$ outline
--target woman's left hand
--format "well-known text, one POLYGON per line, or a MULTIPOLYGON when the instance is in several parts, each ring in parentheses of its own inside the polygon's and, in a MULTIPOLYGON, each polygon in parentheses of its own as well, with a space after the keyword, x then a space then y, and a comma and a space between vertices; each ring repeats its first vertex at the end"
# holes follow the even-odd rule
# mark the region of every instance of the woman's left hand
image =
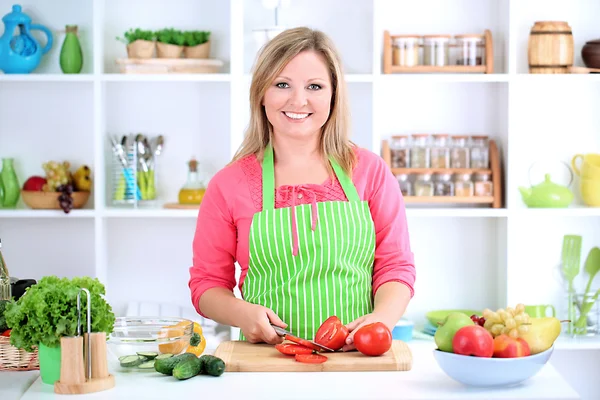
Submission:
POLYGON ((342 349, 342 351, 348 351, 355 350, 354 341, 354 336, 355 332, 363 326, 367 325, 371 323, 380 322, 384 323, 388 328, 388 329, 393 330, 395 323, 390 323, 384 315, 374 313, 370 313, 359 318, 346 325, 346 326, 350 332, 346 340, 346 344, 342 349))

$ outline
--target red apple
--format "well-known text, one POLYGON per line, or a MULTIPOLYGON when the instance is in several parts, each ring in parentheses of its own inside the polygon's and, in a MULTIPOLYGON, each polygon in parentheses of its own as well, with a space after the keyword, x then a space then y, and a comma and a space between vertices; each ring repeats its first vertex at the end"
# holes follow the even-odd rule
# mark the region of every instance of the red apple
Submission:
POLYGON ((512 358, 528 356, 530 355, 530 348, 528 344, 524 339, 520 338, 513 338, 505 334, 497 336, 494 340, 494 352, 493 356, 497 358, 512 358))
POLYGON ((494 340, 491 334, 484 328, 478 325, 471 325, 469 326, 465 326, 459 329, 453 338, 452 344, 454 353, 457 354, 469 356, 484 357, 488 358, 492 357, 494 350, 494 340))
POLYGON ((44 186, 47 182, 46 178, 39 176, 31 176, 31 177, 27 179, 23 186, 23 190, 28 191, 42 191, 44 186))

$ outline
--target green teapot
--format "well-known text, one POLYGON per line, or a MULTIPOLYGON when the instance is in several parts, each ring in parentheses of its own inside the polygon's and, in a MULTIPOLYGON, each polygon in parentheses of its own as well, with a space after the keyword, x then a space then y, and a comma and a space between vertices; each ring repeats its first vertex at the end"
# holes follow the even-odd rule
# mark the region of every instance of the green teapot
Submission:
POLYGON ((574 196, 572 192, 568 187, 554 183, 551 180, 550 174, 545 174, 545 178, 543 182, 530 188, 522 187, 518 187, 524 203, 531 208, 566 208, 572 203, 574 196))

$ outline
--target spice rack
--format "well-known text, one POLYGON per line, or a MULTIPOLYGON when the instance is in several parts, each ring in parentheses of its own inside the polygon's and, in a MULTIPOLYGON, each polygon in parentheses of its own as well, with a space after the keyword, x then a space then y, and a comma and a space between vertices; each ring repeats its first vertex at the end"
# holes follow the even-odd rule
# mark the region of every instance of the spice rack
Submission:
MULTIPOLYGON (((470 177, 479 175, 490 177, 489 181, 481 182, 465 181, 460 182, 471 182, 470 190, 454 188, 454 183, 452 183, 452 193, 438 193, 438 187, 432 181, 430 191, 423 195, 418 195, 417 191, 413 190, 408 194, 403 190, 404 203, 409 204, 469 204, 488 205, 492 208, 501 208, 503 196, 502 191, 502 177, 499 152, 496 142, 491 139, 487 140, 487 161, 474 167, 458 168, 445 166, 411 167, 408 161, 409 167, 401 168, 393 166, 403 162, 393 162, 393 155, 389 140, 382 140, 381 156, 398 180, 402 190, 401 177, 410 176, 433 176, 470 177)), ((407 146, 405 149, 407 157, 418 149, 407 146)), ((430 137, 425 134, 415 134, 414 137, 421 138, 430 137)), ((399 135, 392 138, 409 138, 409 135, 399 135)), ((449 159, 452 148, 447 146, 448 157, 449 159)), ((434 137, 446 137, 450 135, 430 135, 434 137)), ((464 138, 468 136, 457 135, 453 137, 464 138)), ((473 136, 477 138, 483 138, 486 136, 473 136)), ((436 147, 428 148, 429 152, 436 147)), ((430 155, 427 160, 431 160, 430 155)))
POLYGON ((384 30, 383 63, 383 74, 402 73, 482 73, 491 74, 494 70, 493 43, 491 31, 486 29, 483 34, 447 35, 409 35, 391 34, 388 30, 384 30), (402 42, 402 48, 395 48, 394 40, 402 42))

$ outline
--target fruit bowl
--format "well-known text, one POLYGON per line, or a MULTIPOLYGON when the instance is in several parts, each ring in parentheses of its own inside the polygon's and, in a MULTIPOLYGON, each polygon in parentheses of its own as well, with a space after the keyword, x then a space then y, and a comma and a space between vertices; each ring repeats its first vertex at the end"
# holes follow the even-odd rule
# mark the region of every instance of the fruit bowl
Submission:
POLYGON ((134 371, 155 370, 151 368, 145 369, 141 362, 132 366, 124 366, 121 362, 126 356, 134 356, 147 357, 148 359, 139 361, 151 361, 153 357, 169 353, 175 355, 184 353, 189 345, 193 330, 193 321, 186 319, 174 317, 116 317, 113 331, 109 336, 107 344, 108 350, 108 361, 120 371, 134 371))
POLYGON ((530 356, 510 358, 492 358, 468 356, 445 352, 437 349, 433 351, 433 355, 441 369, 451 378, 461 383, 469 386, 486 387, 508 386, 518 384, 536 375, 549 360, 554 348, 553 346, 546 351, 530 356))
MULTIPOLYGON (((58 198, 63 193, 58 192, 30 191, 21 190, 21 195, 25 204, 32 209, 61 209, 58 198)), ((84 191, 80 191, 78 192, 73 192, 71 195, 73 199, 73 209, 81 209, 87 202, 90 196, 90 192, 84 191)))

